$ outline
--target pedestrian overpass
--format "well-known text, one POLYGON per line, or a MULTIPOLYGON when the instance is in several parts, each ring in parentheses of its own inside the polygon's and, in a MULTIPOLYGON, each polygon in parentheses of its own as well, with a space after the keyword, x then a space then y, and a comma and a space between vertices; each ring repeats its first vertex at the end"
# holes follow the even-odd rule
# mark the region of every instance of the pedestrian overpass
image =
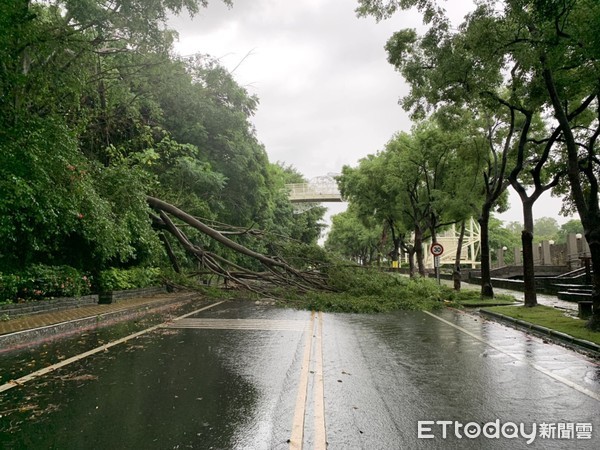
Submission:
POLYGON ((328 174, 330 175, 317 177, 312 179, 306 183, 285 184, 288 191, 288 197, 291 203, 311 203, 334 202, 343 202, 342 198, 334 178, 335 174, 328 174))

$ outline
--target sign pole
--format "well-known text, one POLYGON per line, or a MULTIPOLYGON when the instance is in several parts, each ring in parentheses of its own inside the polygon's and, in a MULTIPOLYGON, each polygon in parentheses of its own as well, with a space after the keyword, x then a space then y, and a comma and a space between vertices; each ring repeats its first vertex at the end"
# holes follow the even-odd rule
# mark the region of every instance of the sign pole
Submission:
POLYGON ((434 257, 434 265, 436 276, 436 277, 438 284, 441 284, 440 275, 440 258, 444 251, 444 249, 442 245, 438 243, 433 243, 430 248, 430 252, 434 257))

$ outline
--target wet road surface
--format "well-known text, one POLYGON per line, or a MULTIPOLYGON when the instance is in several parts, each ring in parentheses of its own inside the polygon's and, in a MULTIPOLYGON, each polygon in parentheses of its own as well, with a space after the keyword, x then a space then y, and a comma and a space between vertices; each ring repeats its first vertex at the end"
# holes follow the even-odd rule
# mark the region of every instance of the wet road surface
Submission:
MULTIPOLYGON (((518 331, 462 313, 446 310, 433 313, 413 312, 373 315, 317 314, 243 302, 226 302, 94 353, 0 393, 0 448, 55 449, 161 449, 180 448, 249 449, 328 448, 332 449, 507 448, 600 448, 600 368, 596 361, 518 331), (524 424, 527 435, 537 426, 534 439, 501 427, 510 423, 524 424), (556 438, 544 438, 542 428, 556 438)), ((7 372, 23 355, 18 353, 1 356, 0 371, 7 372)), ((30 352, 31 365, 32 370, 41 365, 30 352)), ((27 373, 27 367, 21 367, 14 377, 27 373)))

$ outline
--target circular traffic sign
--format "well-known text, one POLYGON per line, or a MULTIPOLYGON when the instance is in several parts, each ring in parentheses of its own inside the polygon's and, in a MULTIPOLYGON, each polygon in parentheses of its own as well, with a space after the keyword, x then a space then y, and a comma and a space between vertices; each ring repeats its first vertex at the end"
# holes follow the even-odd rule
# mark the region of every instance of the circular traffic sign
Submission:
POLYGON ((435 243, 431 245, 430 250, 431 254, 435 256, 440 256, 443 254, 444 250, 443 246, 442 245, 438 243, 435 243))

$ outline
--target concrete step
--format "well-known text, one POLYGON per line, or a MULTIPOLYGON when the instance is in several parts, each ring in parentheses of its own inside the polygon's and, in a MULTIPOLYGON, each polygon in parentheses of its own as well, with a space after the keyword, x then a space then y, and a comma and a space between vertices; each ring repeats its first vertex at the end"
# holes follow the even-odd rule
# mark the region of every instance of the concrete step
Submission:
POLYGON ((558 292, 557 296, 561 300, 577 302, 580 301, 591 300, 592 294, 591 292, 574 292, 570 290, 568 291, 564 291, 558 292))

